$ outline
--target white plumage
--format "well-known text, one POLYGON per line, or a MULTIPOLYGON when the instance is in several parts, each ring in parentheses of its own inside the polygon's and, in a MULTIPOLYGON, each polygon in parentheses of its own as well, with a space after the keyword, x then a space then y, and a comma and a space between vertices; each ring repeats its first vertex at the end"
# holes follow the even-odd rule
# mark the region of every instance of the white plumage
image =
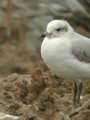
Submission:
MULTIPOLYGON (((68 78, 72 80, 77 81, 81 79, 82 80, 89 79, 90 77, 90 39, 81 35, 74 31, 74 29, 70 26, 68 22, 64 20, 53 20, 47 25, 46 34, 46 35, 42 43, 41 48, 41 55, 44 61, 51 70, 57 75, 66 78, 64 79, 68 79, 68 78)), ((77 89, 79 88, 78 86, 77 89)))

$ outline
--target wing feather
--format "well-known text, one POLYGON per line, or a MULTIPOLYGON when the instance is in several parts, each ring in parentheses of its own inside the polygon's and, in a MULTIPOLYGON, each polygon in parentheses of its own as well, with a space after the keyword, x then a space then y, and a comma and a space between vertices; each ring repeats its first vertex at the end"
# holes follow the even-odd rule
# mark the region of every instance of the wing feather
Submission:
POLYGON ((90 63, 90 39, 81 35, 77 33, 76 32, 75 36, 72 41, 72 53, 78 60, 86 63, 90 63))

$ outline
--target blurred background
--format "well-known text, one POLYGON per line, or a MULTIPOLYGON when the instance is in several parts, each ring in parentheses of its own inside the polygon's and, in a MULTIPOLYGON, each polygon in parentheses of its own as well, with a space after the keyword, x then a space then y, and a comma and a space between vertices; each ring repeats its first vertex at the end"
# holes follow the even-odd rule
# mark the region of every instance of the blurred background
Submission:
POLYGON ((79 32, 84 35, 90 37, 90 1, 88 0, 32 0, 0 0, 0 74, 3 75, 16 72, 17 73, 29 73, 35 70, 33 69, 36 68, 40 68, 43 64, 45 70, 47 69, 42 62, 40 55, 40 48, 42 41, 40 37, 41 33, 45 31, 47 23, 52 20, 55 19, 66 19, 74 28, 77 32, 79 32))

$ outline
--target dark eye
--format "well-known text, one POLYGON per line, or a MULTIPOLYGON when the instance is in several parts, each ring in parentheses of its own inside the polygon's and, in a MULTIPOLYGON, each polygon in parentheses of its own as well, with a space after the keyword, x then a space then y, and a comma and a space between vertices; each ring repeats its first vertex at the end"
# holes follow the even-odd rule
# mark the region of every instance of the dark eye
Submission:
POLYGON ((55 30, 58 32, 61 31, 61 28, 59 28, 55 30))

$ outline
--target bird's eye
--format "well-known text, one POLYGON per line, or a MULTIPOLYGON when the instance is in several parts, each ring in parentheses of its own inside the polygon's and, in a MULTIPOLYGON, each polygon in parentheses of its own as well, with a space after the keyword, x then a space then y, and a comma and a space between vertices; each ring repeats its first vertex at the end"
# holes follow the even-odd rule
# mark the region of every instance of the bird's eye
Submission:
POLYGON ((61 31, 61 28, 59 28, 55 30, 58 32, 61 31))

